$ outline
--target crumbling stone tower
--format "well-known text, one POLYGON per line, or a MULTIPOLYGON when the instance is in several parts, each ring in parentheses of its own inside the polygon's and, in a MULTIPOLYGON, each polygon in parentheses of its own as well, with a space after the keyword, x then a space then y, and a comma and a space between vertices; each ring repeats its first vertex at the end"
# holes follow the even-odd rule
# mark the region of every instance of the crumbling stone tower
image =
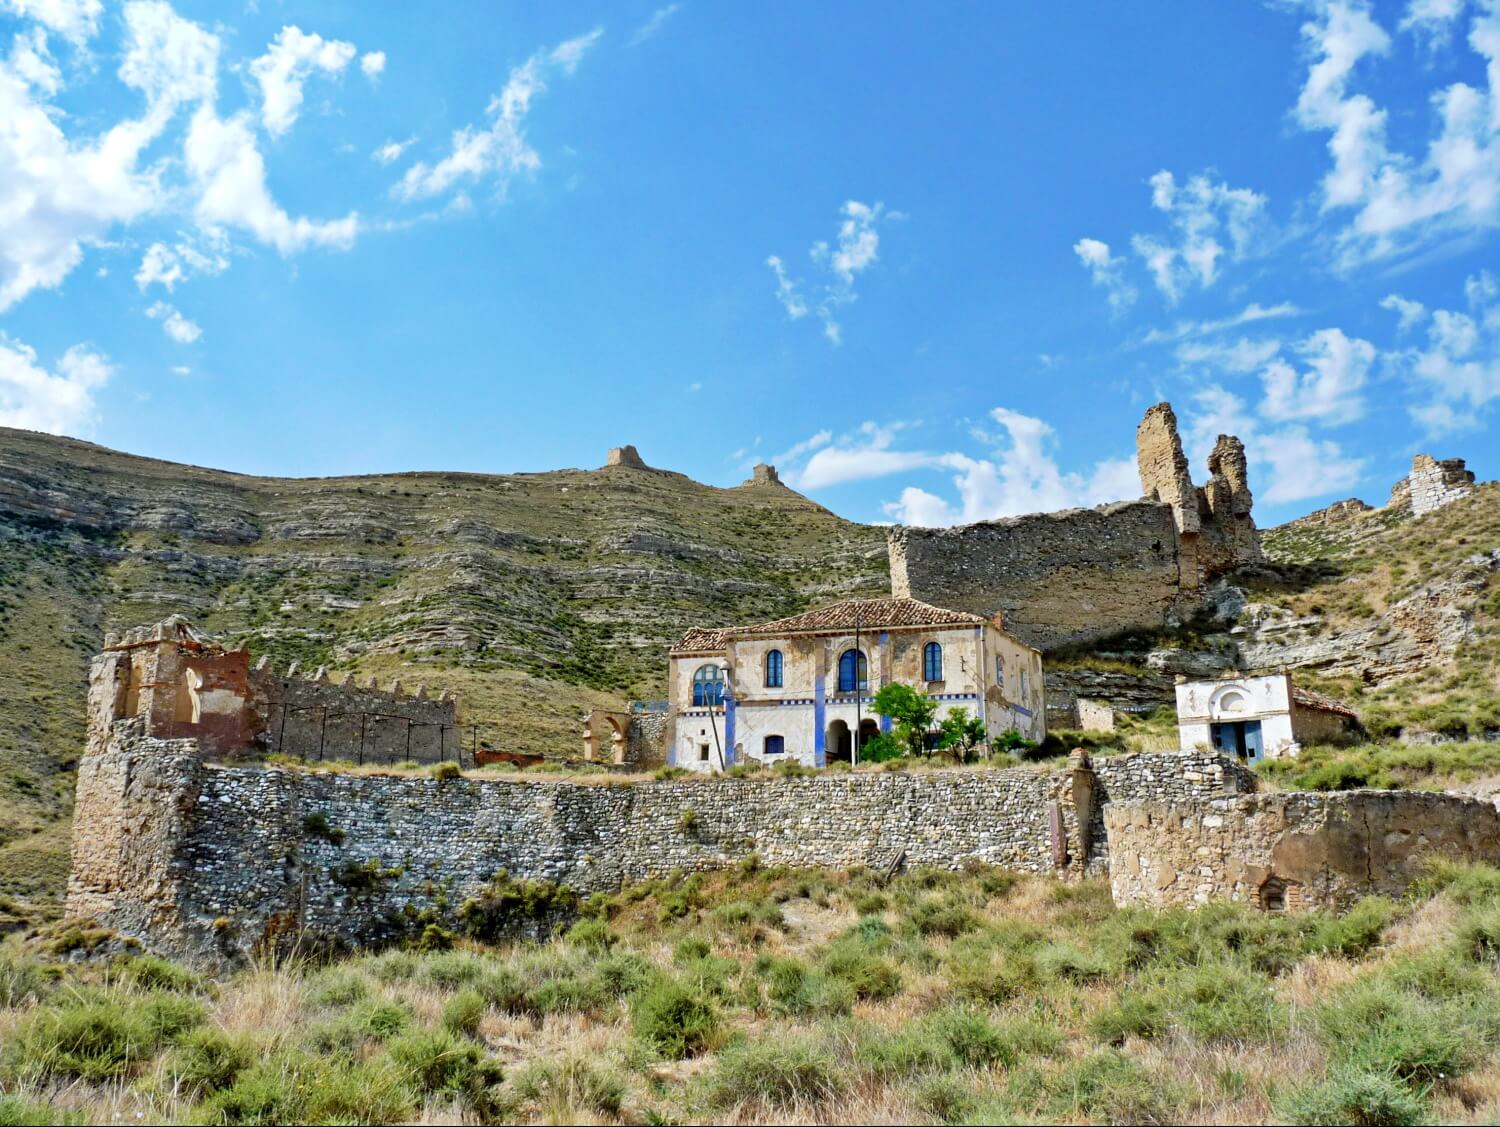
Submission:
POLYGON ((1178 533, 1178 558, 1183 596, 1190 598, 1210 579, 1263 558, 1258 534, 1251 515, 1253 498, 1248 482, 1248 466, 1243 442, 1234 436, 1220 434, 1207 462, 1210 478, 1204 488, 1195 487, 1182 447, 1176 417, 1169 403, 1163 402, 1149 408, 1137 430, 1138 467, 1145 496, 1171 506, 1178 533))
POLYGON ((1184 593, 1196 591, 1199 581, 1197 544, 1201 529, 1197 494, 1181 444, 1175 413, 1169 403, 1163 402, 1148 409, 1137 431, 1138 469, 1145 497, 1170 505, 1178 534, 1180 581, 1184 593))

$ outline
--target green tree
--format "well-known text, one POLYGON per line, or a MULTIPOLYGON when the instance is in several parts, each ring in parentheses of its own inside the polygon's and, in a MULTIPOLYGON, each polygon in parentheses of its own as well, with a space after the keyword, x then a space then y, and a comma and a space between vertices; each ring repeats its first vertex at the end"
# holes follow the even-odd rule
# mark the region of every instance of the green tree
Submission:
POLYGON ((938 708, 936 701, 903 683, 892 682, 883 686, 874 697, 873 708, 876 713, 891 720, 894 725, 894 738, 905 747, 907 756, 929 755, 926 738, 938 708))
POLYGON ((938 728, 937 749, 952 754, 958 762, 967 764, 987 739, 987 731, 983 720, 960 707, 953 707, 940 723, 938 728))

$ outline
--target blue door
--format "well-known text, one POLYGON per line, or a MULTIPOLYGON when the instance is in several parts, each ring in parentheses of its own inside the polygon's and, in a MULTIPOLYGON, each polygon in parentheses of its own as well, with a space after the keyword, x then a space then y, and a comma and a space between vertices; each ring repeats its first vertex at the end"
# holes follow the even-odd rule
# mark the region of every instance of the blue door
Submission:
POLYGON ((1253 765, 1259 763, 1263 756, 1261 721, 1246 721, 1241 723, 1243 753, 1248 762, 1253 765))
POLYGON ((1214 748, 1247 760, 1251 765, 1260 762, 1263 756, 1261 721, 1251 721, 1215 723, 1211 725, 1211 735, 1214 748))

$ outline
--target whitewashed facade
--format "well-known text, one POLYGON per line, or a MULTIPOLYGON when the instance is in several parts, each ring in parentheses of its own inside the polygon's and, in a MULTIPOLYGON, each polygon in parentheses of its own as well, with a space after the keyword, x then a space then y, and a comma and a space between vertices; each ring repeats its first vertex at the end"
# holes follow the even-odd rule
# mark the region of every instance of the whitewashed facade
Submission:
POLYGON ((1289 673, 1238 676, 1209 681, 1184 681, 1176 685, 1176 700, 1181 750, 1208 748, 1235 754, 1253 763, 1266 759, 1297 755, 1306 742, 1335 742, 1348 738, 1357 727, 1357 715, 1345 705, 1295 686, 1289 673))

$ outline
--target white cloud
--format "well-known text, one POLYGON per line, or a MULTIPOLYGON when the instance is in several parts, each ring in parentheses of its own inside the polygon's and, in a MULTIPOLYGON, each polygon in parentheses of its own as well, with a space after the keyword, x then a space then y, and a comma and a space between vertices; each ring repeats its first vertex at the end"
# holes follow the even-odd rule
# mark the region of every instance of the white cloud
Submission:
POLYGON ((958 471, 952 481, 959 500, 955 506, 928 491, 908 485, 897 500, 883 506, 885 513, 902 524, 938 526, 1091 505, 1136 497, 1140 494, 1139 476, 1133 457, 1100 460, 1086 473, 1062 472, 1052 453, 1056 438, 1054 429, 1043 420, 999 406, 989 414, 1004 432, 993 440, 995 448, 987 457, 977 458, 957 452, 937 456, 934 463, 958 471))
POLYGON ((197 324, 187 319, 174 306, 160 300, 146 310, 148 317, 162 322, 164 332, 176 342, 186 344, 195 342, 202 336, 202 330, 197 324))
POLYGON ((133 4, 126 7, 127 51, 119 76, 148 96, 147 117, 121 122, 97 137, 75 142, 65 135, 46 98, 52 93, 45 81, 37 88, 35 62, 14 56, 0 65, 0 312, 10 307, 37 288, 56 288, 81 260, 84 246, 100 240, 114 224, 131 221, 159 206, 161 192, 154 175, 136 168, 142 152, 166 124, 178 84, 199 81, 191 54, 180 49, 180 43, 156 35, 159 12, 154 4, 133 4), (148 67, 145 56, 154 52, 156 61, 148 67), (172 72, 176 63, 187 68, 185 73, 172 72))
MULTIPOLYGON (((1365 94, 1353 91, 1359 63, 1389 54, 1391 40, 1361 0, 1328 0, 1301 30, 1314 58, 1296 106, 1295 118, 1306 130, 1329 133, 1328 148, 1332 165, 1323 182, 1323 209, 1352 211, 1352 218, 1337 238, 1340 261, 1346 268, 1372 258, 1409 252, 1433 239, 1500 227, 1500 27, 1500 6, 1489 0, 1472 6, 1466 44, 1485 64, 1486 80, 1482 89, 1460 81, 1433 92, 1430 99, 1435 119, 1422 155, 1393 149, 1387 135, 1387 112, 1365 94)), ((1426 31, 1443 30, 1460 17, 1459 4, 1413 4, 1402 26, 1426 31)))
POLYGON ((118 75, 124 83, 141 91, 147 101, 151 136, 155 136, 179 106, 215 99, 220 40, 196 24, 180 17, 163 0, 138 0, 125 6, 125 17, 130 44, 118 75))
POLYGON ((34 27, 15 34, 8 64, 10 70, 44 97, 50 97, 58 93, 62 85, 62 75, 48 48, 46 32, 42 28, 34 27))
POLYGON ((1495 278, 1485 272, 1470 278, 1465 287, 1468 311, 1434 309, 1428 318, 1426 346, 1409 348, 1395 355, 1395 363, 1424 400, 1409 407, 1409 414, 1431 435, 1477 427, 1482 422, 1482 412, 1500 397, 1500 299, 1495 278))
POLYGON ((1266 367, 1263 377, 1266 394, 1262 409, 1269 417, 1279 420, 1315 420, 1326 426, 1353 422, 1365 413, 1363 390, 1377 352, 1371 342, 1347 336, 1338 328, 1327 328, 1313 333, 1297 344, 1295 351, 1305 360, 1307 368, 1299 373, 1293 364, 1279 358, 1266 367))
MULTIPOLYGON (((282 28, 265 53, 250 63, 249 71, 260 87, 262 98, 262 118, 265 129, 274 137, 282 135, 296 122, 303 99, 303 85, 317 71, 330 75, 339 75, 356 56, 356 47, 350 42, 323 39, 320 35, 304 33, 293 24, 282 28)), ((379 59, 383 67, 384 55, 379 59)))
POLYGON ((518 174, 535 172, 541 165, 541 158, 526 140, 523 127, 533 99, 546 90, 546 74, 554 68, 571 75, 588 49, 595 43, 603 31, 597 30, 564 43, 549 51, 540 51, 511 71, 503 91, 491 100, 485 111, 492 120, 487 128, 464 127, 453 133, 450 155, 432 165, 420 161, 409 168, 392 191, 399 197, 407 201, 441 195, 460 181, 492 177, 502 198, 511 179, 518 174))
POLYGON ((372 154, 372 158, 382 165, 387 165, 395 162, 416 139, 415 137, 409 137, 403 141, 389 140, 377 148, 372 154))
POLYGON ((627 42, 626 47, 632 47, 637 46, 656 35, 662 28, 682 7, 679 3, 674 2, 657 9, 653 13, 632 35, 627 42))
POLYGON ((221 233, 209 232, 196 239, 184 239, 171 246, 161 242, 154 242, 148 247, 134 276, 137 287, 144 291, 151 284, 160 284, 171 293, 176 284, 194 275, 211 275, 223 272, 230 264, 228 256, 229 248, 228 239, 221 233))
POLYGON ((1405 332, 1422 321, 1426 313, 1426 308, 1421 302, 1407 299, 1393 293, 1381 300, 1380 307, 1398 314, 1398 332, 1405 332))
POLYGON ((1141 338, 1140 344, 1161 344, 1168 341, 1189 340, 1195 337, 1204 337, 1260 321, 1268 321, 1278 317, 1294 317, 1303 311, 1289 301, 1283 301, 1276 305, 1265 306, 1253 301, 1238 313, 1211 321, 1179 321, 1169 329, 1153 329, 1141 338))
POLYGON ((1081 238, 1072 248, 1080 261, 1090 273, 1093 284, 1106 288, 1111 307, 1118 313, 1136 300, 1136 290, 1124 279, 1123 272, 1126 259, 1122 256, 1113 256, 1108 243, 1092 238, 1081 238))
POLYGON ((777 278, 777 298, 786 310, 791 319, 798 319, 808 314, 808 307, 799 294, 799 284, 788 277, 781 259, 774 254, 766 258, 766 264, 771 267, 777 278))
MULTIPOLYGON (((831 443, 829 432, 822 432, 811 441, 816 443, 813 453, 800 468, 793 466, 784 477, 794 488, 810 490, 875 478, 920 467, 939 464, 939 457, 924 452, 895 450, 891 448, 895 435, 904 428, 901 424, 882 426, 867 420, 855 434, 831 443)), ((778 458, 775 464, 793 463, 796 457, 790 452, 778 458)))
POLYGON ((372 51, 360 56, 360 67, 365 76, 373 81, 383 74, 387 60, 386 54, 382 51, 372 51))
POLYGON ((884 204, 869 205, 856 200, 847 200, 841 209, 842 217, 834 244, 823 240, 815 241, 808 253, 814 267, 828 277, 807 284, 818 296, 806 300, 802 295, 803 280, 790 278, 781 257, 772 254, 765 260, 777 278, 776 296, 793 321, 813 311, 823 324, 825 337, 835 346, 842 343, 842 329, 834 313, 857 298, 854 287, 857 276, 877 261, 880 241, 878 225, 884 214, 884 204))
POLYGON ((1184 429, 1185 445, 1195 466, 1203 466, 1219 434, 1235 434, 1244 442, 1252 461, 1252 483, 1258 499, 1265 503, 1280 504, 1351 491, 1361 479, 1367 460, 1347 455, 1336 441, 1314 439, 1303 424, 1294 424, 1271 430, 1262 430, 1260 419, 1250 412, 1242 398, 1217 385, 1207 385, 1195 393, 1184 429))
POLYGON ((1411 0, 1399 25, 1399 30, 1412 31, 1427 38, 1433 46, 1445 45, 1452 33, 1452 26, 1464 7, 1465 0, 1411 0))
POLYGON ((21 18, 30 19, 65 38, 76 47, 81 47, 96 34, 102 9, 102 0, 0 0, 0 12, 9 12, 21 18))
POLYGON ((1173 304, 1194 284, 1206 289, 1219 277, 1220 261, 1227 253, 1234 260, 1244 259, 1253 248, 1265 223, 1266 198, 1249 189, 1233 188, 1223 182, 1216 183, 1204 174, 1193 176, 1180 187, 1170 171, 1161 170, 1151 178, 1152 205, 1167 216, 1175 233, 1175 240, 1139 234, 1132 237, 1132 247, 1147 266, 1159 291, 1173 304), (1225 248, 1220 238, 1228 238, 1229 246, 1225 248))
POLYGON ((0 425, 54 433, 88 434, 96 422, 95 392, 106 384, 115 370, 107 358, 83 345, 76 345, 66 351, 51 372, 39 365, 35 350, 0 332, 0 425))
POLYGON ((1232 343, 1220 342, 1207 343, 1190 341, 1179 344, 1174 353, 1178 361, 1186 365, 1201 365, 1236 374, 1251 372, 1261 368, 1279 354, 1282 342, 1275 338, 1253 341, 1245 337, 1241 337, 1232 343))
POLYGON ((206 229, 229 227, 243 229, 286 256, 314 246, 344 249, 353 244, 359 228, 357 212, 336 220, 316 220, 291 216, 275 202, 267 186, 264 160, 257 146, 247 113, 239 113, 226 120, 219 118, 212 105, 203 105, 193 114, 184 147, 185 164, 197 187, 196 219, 206 229))

